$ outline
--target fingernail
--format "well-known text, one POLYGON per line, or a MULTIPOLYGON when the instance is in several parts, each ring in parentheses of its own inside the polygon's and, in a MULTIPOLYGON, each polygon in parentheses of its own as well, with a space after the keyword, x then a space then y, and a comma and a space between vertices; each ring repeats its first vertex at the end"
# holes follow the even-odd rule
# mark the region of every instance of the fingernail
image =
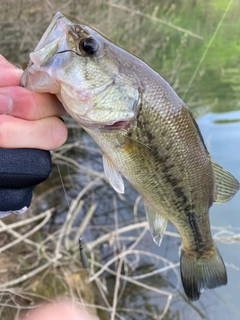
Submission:
POLYGON ((6 114, 11 112, 13 107, 13 102, 11 98, 12 97, 10 97, 6 95, 0 94, 0 113, 3 114, 5 113, 6 114))

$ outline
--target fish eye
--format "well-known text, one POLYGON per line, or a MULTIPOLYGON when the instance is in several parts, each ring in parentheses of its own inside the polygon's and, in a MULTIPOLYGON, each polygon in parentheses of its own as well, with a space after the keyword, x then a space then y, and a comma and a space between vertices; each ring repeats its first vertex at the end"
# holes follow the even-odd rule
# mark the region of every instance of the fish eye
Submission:
POLYGON ((98 48, 98 44, 96 40, 91 37, 87 37, 87 38, 82 39, 79 44, 79 49, 83 54, 92 55, 96 52, 98 48))

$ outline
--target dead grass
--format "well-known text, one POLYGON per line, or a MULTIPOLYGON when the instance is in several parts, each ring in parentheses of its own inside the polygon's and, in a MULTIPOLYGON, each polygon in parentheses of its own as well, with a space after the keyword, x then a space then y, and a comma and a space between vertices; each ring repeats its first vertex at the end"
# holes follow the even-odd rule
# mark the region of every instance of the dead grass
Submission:
MULTIPOLYGON (((170 316, 170 304, 173 299, 180 298, 192 311, 196 319, 205 319, 201 311, 193 305, 189 304, 179 290, 180 283, 179 272, 179 263, 174 263, 160 255, 151 251, 146 241, 149 235, 147 222, 142 219, 139 196, 132 208, 135 219, 124 223, 120 221, 119 203, 129 201, 124 197, 117 203, 115 194, 112 193, 113 210, 109 216, 114 216, 110 223, 106 216, 107 225, 98 225, 98 236, 84 243, 84 249, 89 259, 89 270, 84 270, 81 264, 78 247, 78 240, 80 236, 85 235, 85 239, 90 238, 94 218, 100 200, 92 198, 88 206, 88 210, 83 206, 89 201, 86 195, 97 186, 108 188, 103 174, 78 163, 73 164, 88 176, 89 181, 71 201, 65 219, 61 221, 60 226, 49 232, 49 222, 57 212, 57 208, 53 207, 36 214, 34 205, 27 214, 17 217, 12 217, 0 221, 1 246, 0 251, 0 291, 1 295, 0 306, 0 318, 4 320, 15 319, 26 311, 45 302, 52 301, 60 297, 67 297, 78 304, 87 308, 94 314, 98 313, 101 319, 125 319, 124 315, 134 314, 137 319, 176 319, 170 316), (142 307, 136 308, 121 302, 128 287, 134 288, 134 292, 140 292, 158 297, 161 305, 161 311, 142 307), (159 287, 158 277, 175 279, 174 285, 159 287), (103 253, 105 247, 109 253, 109 258, 105 259, 103 253), (143 260, 148 261, 148 266, 144 268, 143 260), (80 224, 78 218, 80 213, 82 217, 80 224), (110 276, 113 282, 109 286, 110 276)), ((239 242, 240 235, 239 230, 231 228, 213 228, 215 235, 214 240, 228 243, 239 242)), ((165 238, 180 240, 179 234, 174 232, 166 231, 165 238)), ((61 159, 61 148, 53 154, 54 159, 61 159)), ((34 201, 44 203, 44 198, 41 193, 34 201)), ((65 166, 73 163, 71 158, 64 159, 65 166)), ((71 149, 72 143, 63 146, 64 150, 71 149)), ((51 187, 44 196, 48 198, 51 193, 51 187)), ((78 146, 83 148, 82 140, 78 146)), ((88 145, 87 149, 92 148, 95 153, 94 148, 88 145)))

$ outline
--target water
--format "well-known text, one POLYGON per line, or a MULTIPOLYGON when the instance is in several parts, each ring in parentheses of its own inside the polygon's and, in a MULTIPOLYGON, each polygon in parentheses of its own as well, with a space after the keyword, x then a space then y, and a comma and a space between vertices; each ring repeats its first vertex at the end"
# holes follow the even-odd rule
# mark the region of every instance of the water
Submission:
MULTIPOLYGON (((9 60, 19 65, 28 59, 28 53, 32 51, 50 20, 52 13, 59 11, 84 20, 96 27, 110 38, 136 54, 147 62, 169 82, 189 106, 198 122, 207 147, 213 159, 240 180, 240 54, 239 21, 240 2, 223 0, 169 1, 113 1, 108 4, 101 1, 70 1, 67 7, 63 1, 51 1, 51 11, 47 1, 41 7, 37 2, 24 0, 18 3, 7 1, 0 4, 0 28, 2 36, 0 42, 0 53, 4 54, 9 60), (203 38, 200 39, 156 20, 170 21, 172 25, 187 29, 203 38), (128 8, 141 11, 144 15, 129 13, 128 8)), ((240 261, 239 248, 240 242, 232 243, 225 239, 225 243, 217 241, 217 245, 227 266, 228 278, 228 285, 214 290, 208 290, 202 295, 200 300, 192 305, 186 301, 177 275, 172 270, 144 280, 146 284, 171 291, 176 293, 164 318, 173 320, 182 319, 229 319, 236 320, 240 318, 239 292, 240 261)), ((85 204, 78 218, 79 224, 92 202, 97 203, 98 207, 84 236, 86 241, 92 241, 108 231, 113 230, 116 220, 113 213, 117 202, 119 227, 133 223, 133 206, 137 196, 136 192, 127 184, 125 199, 116 195, 105 181, 90 190, 84 197, 85 204)), ((78 161, 82 165, 82 169, 76 170, 58 161, 69 201, 77 195, 92 178, 86 171, 86 167, 102 172, 101 155, 95 145, 83 132, 74 127, 70 132, 68 143, 80 141, 76 146, 65 153, 78 161)), ((210 216, 213 234, 219 238, 240 233, 240 192, 230 202, 220 205, 213 205, 210 211, 210 216)), ((117 307, 160 313, 166 302, 162 296, 131 284, 128 284, 117 307)), ((55 166, 50 180, 38 188, 38 192, 44 192, 43 188, 48 189, 55 185, 60 184, 60 190, 43 199, 39 206, 46 208, 57 204, 55 224, 60 226, 65 217, 68 206, 64 193, 61 189, 58 168, 55 166)), ((163 256, 175 263, 179 262, 178 251, 181 239, 175 237, 165 236, 160 249, 152 241, 148 232, 136 248, 163 256)), ((131 276, 140 275, 162 267, 163 263, 142 256, 131 276)), ((112 256, 112 249, 107 242, 99 247, 101 262, 107 262, 112 256)), ((110 297, 113 292, 116 279, 107 273, 105 277, 110 297)), ((146 319, 146 315, 137 314, 120 311, 128 319, 146 319)), ((141 222, 144 218, 144 212, 141 204, 137 216, 141 222)), ((132 256, 128 258, 134 266, 136 257, 132 256)), ((167 230, 175 232, 174 226, 169 225, 167 230)), ((138 232, 132 232, 125 235, 133 237, 138 232)), ((122 244, 129 245, 129 241, 120 240, 122 244)))
MULTIPOLYGON (((217 114, 209 113, 199 119, 198 123, 205 139, 206 145, 212 156, 212 159, 231 172, 236 177, 240 178, 240 154, 239 150, 240 132, 240 122, 234 122, 240 119, 240 111, 217 114)), ((240 311, 239 301, 238 303, 240 256, 238 255, 239 247, 239 242, 234 244, 228 243, 229 244, 217 243, 219 249, 227 266, 228 278, 228 285, 218 289, 216 293, 219 297, 214 304, 210 303, 207 309, 211 319, 213 314, 218 319, 239 319, 240 311)), ((240 217, 239 213, 240 201, 240 194, 238 193, 230 202, 219 205, 214 205, 210 212, 211 225, 216 226, 226 226, 227 230, 229 227, 229 235, 233 233, 239 233, 240 229, 240 217)), ((217 232, 215 229, 213 233, 217 232)))

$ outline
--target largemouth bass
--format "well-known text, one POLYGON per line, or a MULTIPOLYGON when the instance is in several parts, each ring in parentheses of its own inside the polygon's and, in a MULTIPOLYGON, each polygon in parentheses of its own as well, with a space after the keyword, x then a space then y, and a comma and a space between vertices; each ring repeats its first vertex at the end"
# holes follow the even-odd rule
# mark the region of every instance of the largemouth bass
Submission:
POLYGON ((94 30, 86 26, 72 23, 61 14, 57 13, 35 49, 30 55, 30 60, 20 82, 23 86, 37 92, 49 92, 57 95, 67 111, 90 135, 102 150, 104 171, 113 188, 120 193, 124 192, 123 175, 142 196, 153 240, 159 245, 169 219, 181 234, 182 242, 180 268, 183 287, 189 300, 197 300, 205 289, 218 287, 227 283, 227 276, 224 263, 212 239, 208 212, 213 202, 225 202, 231 199, 239 188, 239 183, 233 176, 211 160, 198 126, 185 104, 165 80, 141 60, 111 42, 94 30))

